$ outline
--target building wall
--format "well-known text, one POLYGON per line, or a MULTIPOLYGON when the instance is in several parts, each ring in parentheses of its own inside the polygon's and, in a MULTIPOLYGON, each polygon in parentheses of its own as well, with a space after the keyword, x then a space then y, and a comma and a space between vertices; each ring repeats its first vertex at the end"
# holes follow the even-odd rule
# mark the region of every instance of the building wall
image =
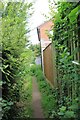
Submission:
POLYGON ((50 21, 48 21, 43 24, 39 26, 40 32, 40 38, 44 40, 45 41, 49 41, 49 38, 47 34, 46 35, 46 31, 50 31, 53 25, 53 23, 50 19, 50 21))

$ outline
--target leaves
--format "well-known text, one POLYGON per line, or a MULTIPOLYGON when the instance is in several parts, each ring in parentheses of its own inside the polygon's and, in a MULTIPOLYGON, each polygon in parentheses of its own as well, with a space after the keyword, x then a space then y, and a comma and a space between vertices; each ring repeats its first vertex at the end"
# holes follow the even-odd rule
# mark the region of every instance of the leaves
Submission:
POLYGON ((65 118, 75 118, 75 115, 73 111, 66 111, 65 114, 65 118))
MULTIPOLYGON (((78 33, 77 18, 79 14, 79 10, 80 6, 78 3, 74 2, 75 3, 69 2, 58 2, 57 5, 57 10, 58 10, 55 15, 52 16, 55 17, 53 22, 54 24, 53 30, 53 34, 52 38, 54 46, 55 46, 56 54, 56 77, 57 85, 58 89, 56 95, 58 100, 57 105, 58 110, 56 112, 53 107, 53 111, 55 111, 58 117, 62 120, 64 118, 78 118, 76 117, 80 114, 76 112, 80 110, 76 109, 78 108, 79 101, 74 102, 77 97, 79 97, 78 91, 79 92, 80 90, 79 74, 80 75, 77 71, 80 70, 78 66, 79 65, 73 65, 72 61, 80 61, 77 57, 77 56, 79 52, 79 44, 78 33)), ((53 13, 54 15, 54 12, 53 13)))
POLYGON ((28 25, 29 13, 30 7, 32 6, 31 2, 30 4, 22 2, 8 2, 5 7, 4 11, 2 13, 2 25, 1 23, 2 34, 1 34, 3 39, 2 44, 2 60, 3 64, 0 68, 2 72, 2 76, 3 80, 2 84, 3 94, 3 99, 4 99, 2 103, 3 105, 3 119, 7 119, 11 114, 11 118, 13 118, 14 115, 15 117, 15 111, 14 114, 9 111, 9 110, 13 111, 15 108, 15 102, 18 101, 19 101, 19 90, 21 89, 22 85, 22 80, 25 79, 26 74, 29 69, 27 69, 27 67, 29 68, 30 61, 31 63, 33 59, 32 57, 31 59, 32 53, 32 51, 31 50, 27 50, 26 46, 25 48, 27 41, 28 43, 28 37, 26 37, 26 32, 29 30, 27 29, 28 25))

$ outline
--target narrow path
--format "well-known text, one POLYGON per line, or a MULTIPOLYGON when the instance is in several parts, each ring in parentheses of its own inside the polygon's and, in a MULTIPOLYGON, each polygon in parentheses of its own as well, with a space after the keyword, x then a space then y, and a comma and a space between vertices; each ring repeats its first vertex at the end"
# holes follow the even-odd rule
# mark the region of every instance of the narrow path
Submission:
POLYGON ((39 91, 37 82, 35 77, 33 77, 33 91, 32 96, 33 100, 32 98, 33 111, 33 117, 36 118, 44 118, 41 106, 41 96, 39 91))

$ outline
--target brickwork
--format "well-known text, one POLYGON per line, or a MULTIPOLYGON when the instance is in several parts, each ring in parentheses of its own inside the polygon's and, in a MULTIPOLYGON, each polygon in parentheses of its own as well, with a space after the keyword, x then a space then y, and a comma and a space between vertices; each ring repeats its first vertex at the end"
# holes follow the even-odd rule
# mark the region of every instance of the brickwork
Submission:
POLYGON ((50 31, 53 25, 53 23, 50 19, 50 21, 48 21, 39 26, 40 32, 40 38, 46 41, 50 39, 49 38, 47 34, 46 35, 46 31, 50 31))

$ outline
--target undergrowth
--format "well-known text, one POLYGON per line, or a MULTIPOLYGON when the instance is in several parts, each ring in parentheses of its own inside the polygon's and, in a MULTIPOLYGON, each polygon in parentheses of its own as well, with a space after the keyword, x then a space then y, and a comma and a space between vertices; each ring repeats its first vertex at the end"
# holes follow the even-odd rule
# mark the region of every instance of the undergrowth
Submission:
POLYGON ((37 79, 38 84, 41 94, 42 99, 41 100, 43 111, 45 118, 53 118, 54 120, 58 119, 56 120, 66 120, 64 119, 69 120, 69 119, 72 120, 77 120, 78 117, 76 117, 76 113, 78 110, 77 111, 78 107, 78 102, 75 102, 79 100, 75 99, 74 101, 74 104, 71 105, 70 102, 66 96, 65 100, 66 99, 65 105, 59 104, 60 100, 59 102, 59 93, 58 88, 54 88, 54 87, 52 88, 48 82, 47 82, 45 77, 44 76, 42 72, 42 70, 40 66, 36 66, 34 65, 31 70, 32 70, 32 75, 35 75, 37 79), (69 107, 67 107, 67 104, 69 104, 69 107))
POLYGON ((33 112, 32 107, 32 77, 31 76, 27 74, 26 77, 26 78, 23 82, 22 88, 20 92, 20 100, 17 104, 17 108, 19 112, 18 113, 17 118, 23 119, 32 118, 33 113, 32 115, 33 112))

